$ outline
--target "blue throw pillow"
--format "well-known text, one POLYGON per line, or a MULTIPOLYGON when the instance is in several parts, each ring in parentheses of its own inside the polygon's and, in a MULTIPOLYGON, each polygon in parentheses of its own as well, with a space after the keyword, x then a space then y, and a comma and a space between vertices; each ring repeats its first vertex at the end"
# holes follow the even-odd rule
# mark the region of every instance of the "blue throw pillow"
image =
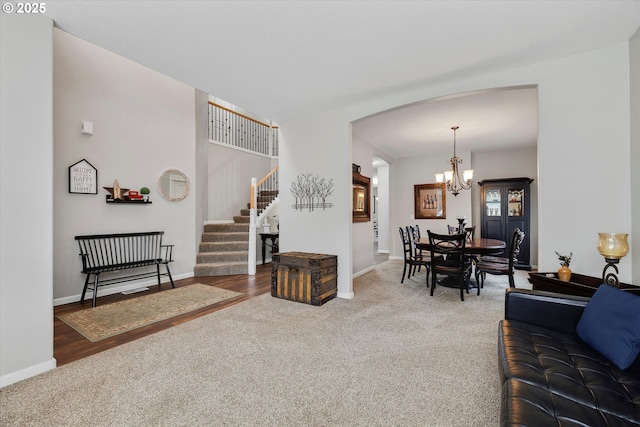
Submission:
POLYGON ((600 353, 621 370, 628 368, 634 361, 640 352, 640 297, 618 289, 610 285, 602 284, 587 304, 577 326, 577 332, 579 337, 600 353))

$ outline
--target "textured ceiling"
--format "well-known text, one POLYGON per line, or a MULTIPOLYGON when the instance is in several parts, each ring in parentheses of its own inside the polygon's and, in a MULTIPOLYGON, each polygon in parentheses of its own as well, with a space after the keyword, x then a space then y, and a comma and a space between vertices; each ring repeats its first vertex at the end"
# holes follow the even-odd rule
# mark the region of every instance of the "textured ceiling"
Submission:
MULTIPOLYGON (((63 1, 46 1, 47 13, 59 28, 256 114, 276 122, 328 108, 337 108, 383 95, 479 73, 508 69, 598 48, 628 40, 640 26, 640 1, 63 1)), ((447 132, 453 123, 437 125, 447 132)), ((417 128, 403 130, 410 135, 419 132, 417 128)), ((460 123, 459 139, 462 144, 464 129, 460 123)))

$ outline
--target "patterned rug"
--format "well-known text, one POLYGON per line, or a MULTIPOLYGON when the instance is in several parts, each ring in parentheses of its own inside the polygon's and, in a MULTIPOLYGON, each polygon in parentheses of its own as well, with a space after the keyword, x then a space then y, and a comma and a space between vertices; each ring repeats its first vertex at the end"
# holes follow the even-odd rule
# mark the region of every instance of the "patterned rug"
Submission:
POLYGON ((200 284, 193 284, 131 299, 95 307, 72 313, 58 316, 63 321, 80 333, 90 341, 94 342, 144 326, 186 313, 194 310, 243 295, 242 293, 200 284))

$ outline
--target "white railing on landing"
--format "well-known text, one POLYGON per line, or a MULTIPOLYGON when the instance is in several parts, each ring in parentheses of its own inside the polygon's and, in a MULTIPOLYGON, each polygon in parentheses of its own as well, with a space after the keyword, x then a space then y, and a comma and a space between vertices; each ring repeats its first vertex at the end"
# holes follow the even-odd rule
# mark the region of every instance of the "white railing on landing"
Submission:
POLYGON ((278 157, 278 126, 270 122, 267 123, 250 117, 218 104, 209 100, 209 116, 208 137, 210 141, 245 151, 269 157, 278 157))
POLYGON ((248 271, 249 275, 255 275, 256 271, 257 231, 262 221, 266 218, 269 213, 279 202, 278 189, 278 172, 279 168, 277 165, 273 170, 258 182, 256 178, 252 178, 250 192, 250 214, 249 237, 248 271))

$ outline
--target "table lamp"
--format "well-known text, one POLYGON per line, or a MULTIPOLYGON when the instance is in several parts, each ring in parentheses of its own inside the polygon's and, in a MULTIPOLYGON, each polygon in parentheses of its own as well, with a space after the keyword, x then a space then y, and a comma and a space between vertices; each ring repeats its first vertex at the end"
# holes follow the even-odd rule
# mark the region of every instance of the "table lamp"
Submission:
POLYGON ((615 287, 619 287, 619 281, 616 274, 619 273, 617 266, 621 258, 628 254, 629 248, 627 240, 628 234, 618 233, 599 233, 598 250, 605 258, 606 264, 603 270, 603 282, 615 287), (615 273, 611 272, 607 273, 608 268, 613 268, 615 273))

